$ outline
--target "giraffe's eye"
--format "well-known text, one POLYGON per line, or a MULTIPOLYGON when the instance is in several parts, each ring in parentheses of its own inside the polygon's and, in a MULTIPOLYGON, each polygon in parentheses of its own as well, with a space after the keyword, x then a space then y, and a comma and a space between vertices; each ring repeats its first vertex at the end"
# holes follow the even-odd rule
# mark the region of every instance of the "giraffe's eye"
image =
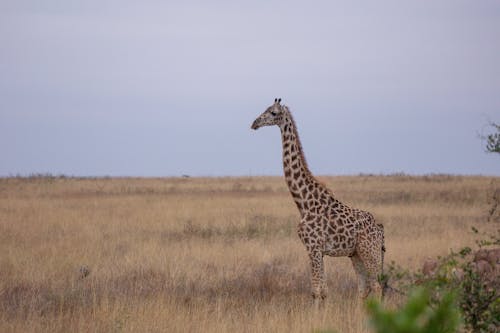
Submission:
POLYGON ((278 115, 273 111, 269 112, 274 116, 278 115))

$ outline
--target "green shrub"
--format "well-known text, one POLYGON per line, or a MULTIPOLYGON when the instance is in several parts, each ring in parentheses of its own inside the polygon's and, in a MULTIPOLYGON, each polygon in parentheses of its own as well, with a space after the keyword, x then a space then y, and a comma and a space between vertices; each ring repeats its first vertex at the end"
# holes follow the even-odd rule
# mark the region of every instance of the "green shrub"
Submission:
POLYGON ((402 308, 394 311, 384 309, 382 305, 378 301, 373 299, 368 301, 367 305, 372 324, 378 333, 452 333, 456 332, 460 321, 460 317, 458 308, 455 304, 455 295, 452 293, 446 293, 436 307, 430 307, 430 293, 425 289, 421 288, 413 291, 406 303, 402 308))

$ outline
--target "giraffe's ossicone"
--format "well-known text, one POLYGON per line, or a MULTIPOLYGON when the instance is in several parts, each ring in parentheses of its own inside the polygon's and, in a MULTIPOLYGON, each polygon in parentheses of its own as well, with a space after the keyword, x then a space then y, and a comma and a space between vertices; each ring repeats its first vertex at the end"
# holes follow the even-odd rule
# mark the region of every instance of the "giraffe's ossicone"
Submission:
POLYGON ((298 226, 298 235, 305 246, 311 262, 311 276, 312 296, 316 301, 325 298, 327 293, 326 280, 323 259, 325 255, 336 257, 347 256, 351 258, 356 273, 358 277, 358 289, 360 296, 364 298, 371 293, 381 298, 382 289, 378 280, 382 273, 384 252, 385 252, 383 226, 376 223, 371 213, 350 207, 336 199, 331 191, 314 177, 308 168, 294 120, 287 106, 280 104, 282 99, 275 99, 274 103, 263 112, 253 123, 251 128, 255 130, 263 126, 275 125, 280 128, 283 148, 283 164, 285 178, 291 194, 300 213, 301 220, 298 226))

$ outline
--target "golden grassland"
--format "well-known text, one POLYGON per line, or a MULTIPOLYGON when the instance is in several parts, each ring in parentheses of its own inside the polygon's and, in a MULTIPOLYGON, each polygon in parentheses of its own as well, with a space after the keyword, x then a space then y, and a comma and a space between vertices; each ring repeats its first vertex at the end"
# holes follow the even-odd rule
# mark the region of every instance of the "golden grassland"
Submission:
MULTIPOLYGON (((310 332, 320 329, 332 329, 338 332, 371 332, 363 305, 356 297, 356 280, 349 258, 326 258, 329 293, 326 305, 316 312, 311 306, 308 257, 295 232, 299 217, 282 177, 214 178, 98 178, 30 177, 0 179, 0 332, 7 332, 283 332, 310 332)), ((450 250, 473 245, 478 236, 470 232, 472 225, 485 233, 493 232, 499 225, 487 221, 488 195, 498 178, 454 176, 414 176, 384 176, 320 177, 343 202, 373 213, 386 227, 386 263, 393 261, 408 269, 418 269, 426 258, 446 254, 450 250)), ((385 301, 391 306, 401 301, 394 296, 385 301)))

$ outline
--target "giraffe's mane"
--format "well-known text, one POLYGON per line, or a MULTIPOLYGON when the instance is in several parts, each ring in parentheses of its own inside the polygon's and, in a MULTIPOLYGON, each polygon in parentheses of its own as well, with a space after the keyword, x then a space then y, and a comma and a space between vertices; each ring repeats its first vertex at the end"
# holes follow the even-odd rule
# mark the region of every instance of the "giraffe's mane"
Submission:
POLYGON ((292 114, 288 106, 283 106, 283 107, 288 114, 290 121, 291 119, 293 134, 295 135, 297 143, 297 148, 299 153, 302 157, 303 162, 305 170, 305 173, 309 176, 314 178, 309 168, 303 149, 298 131, 298 129, 296 123, 292 114))
POLYGON ((318 185, 326 189, 333 198, 335 199, 334 193, 333 192, 324 182, 320 181, 314 176, 310 170, 303 150, 297 126, 292 114, 290 110, 287 105, 286 107, 285 104, 283 107, 288 114, 288 116, 292 123, 293 133, 295 135, 297 143, 297 148, 302 158, 305 170, 306 176, 315 181, 318 185))

